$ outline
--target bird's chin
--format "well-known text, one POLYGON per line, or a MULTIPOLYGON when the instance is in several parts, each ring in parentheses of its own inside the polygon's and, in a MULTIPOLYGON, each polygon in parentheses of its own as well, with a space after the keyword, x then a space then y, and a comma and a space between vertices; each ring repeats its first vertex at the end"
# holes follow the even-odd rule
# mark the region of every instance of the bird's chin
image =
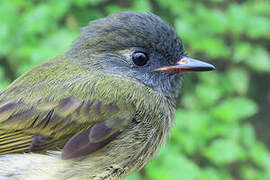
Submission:
POLYGON ((159 77, 161 78, 159 86, 159 91, 161 91, 165 96, 169 98, 173 101, 179 96, 180 88, 181 90, 182 81, 183 77, 182 74, 171 74, 163 73, 163 76, 159 77))
POLYGON ((172 86, 171 84, 172 88, 172 95, 175 99, 176 98, 180 95, 180 91, 182 86, 183 76, 182 74, 174 74, 174 76, 171 82, 172 86))

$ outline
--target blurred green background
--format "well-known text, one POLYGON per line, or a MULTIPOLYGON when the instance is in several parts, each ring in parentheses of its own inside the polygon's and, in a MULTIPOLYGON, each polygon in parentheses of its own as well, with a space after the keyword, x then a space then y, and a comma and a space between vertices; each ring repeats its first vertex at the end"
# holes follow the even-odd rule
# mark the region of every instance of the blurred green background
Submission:
POLYGON ((152 12, 160 16, 168 23, 172 25, 183 40, 188 55, 192 57, 205 60, 216 65, 217 71, 213 72, 196 74, 186 74, 185 81, 178 107, 175 123, 171 137, 159 156, 139 172, 131 175, 127 180, 231 180, 235 179, 252 180, 270 180, 270 174, 270 108, 270 1, 266 0, 174 0, 46 0, 23 1, 15 0, 0 0, 0 89, 4 88, 17 77, 35 65, 67 50, 78 35, 81 27, 87 25, 90 20, 103 17, 113 12, 126 11, 135 11, 152 12))

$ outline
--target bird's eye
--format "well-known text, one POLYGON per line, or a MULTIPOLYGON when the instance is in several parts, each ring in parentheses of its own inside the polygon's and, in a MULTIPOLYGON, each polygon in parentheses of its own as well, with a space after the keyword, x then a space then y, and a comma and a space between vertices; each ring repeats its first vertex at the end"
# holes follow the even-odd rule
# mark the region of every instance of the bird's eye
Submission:
POLYGON ((143 66, 147 63, 148 59, 147 53, 146 55, 144 52, 134 52, 132 55, 132 60, 134 63, 135 64, 138 66, 143 66))

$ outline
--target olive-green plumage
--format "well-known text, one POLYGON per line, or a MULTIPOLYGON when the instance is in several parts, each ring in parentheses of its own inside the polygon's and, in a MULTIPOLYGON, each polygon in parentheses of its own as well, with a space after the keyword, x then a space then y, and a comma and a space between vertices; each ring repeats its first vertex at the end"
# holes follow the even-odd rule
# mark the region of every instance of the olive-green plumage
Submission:
POLYGON ((80 36, 74 43, 71 49, 66 53, 51 59, 37 66, 17 79, 0 94, 0 156, 0 177, 6 177, 24 179, 92 179, 121 179, 133 171, 142 168, 158 151, 170 130, 174 114, 174 104, 180 88, 182 75, 154 71, 157 67, 173 65, 185 55, 181 42, 174 31, 155 15, 140 13, 118 13, 93 22, 88 26, 84 28, 80 36), (21 160, 26 166, 17 165, 21 160))

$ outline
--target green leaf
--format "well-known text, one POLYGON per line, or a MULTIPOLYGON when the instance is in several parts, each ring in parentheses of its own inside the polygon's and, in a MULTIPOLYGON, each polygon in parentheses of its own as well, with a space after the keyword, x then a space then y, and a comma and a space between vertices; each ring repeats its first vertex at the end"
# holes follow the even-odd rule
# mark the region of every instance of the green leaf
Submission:
POLYGON ((249 165, 248 165, 241 167, 241 168, 240 170, 242 178, 246 180, 252 180, 257 179, 256 177, 259 172, 257 169, 249 165))
POLYGON ((241 129, 242 142, 245 147, 250 148, 256 144, 255 131, 251 124, 244 124, 241 129))
POLYGON ((40 4, 23 15, 23 20, 25 31, 27 31, 29 33, 44 33, 53 28, 56 26, 56 19, 50 11, 50 7, 44 4, 40 4))
POLYGON ((105 9, 108 14, 113 13, 115 13, 120 12, 124 10, 123 8, 116 5, 112 5, 105 7, 105 9))
POLYGON ((221 104, 220 104, 215 107, 214 107, 212 112, 214 116, 218 119, 229 122, 233 122, 236 121, 250 117, 255 114, 258 110, 258 108, 256 104, 251 100, 243 97, 238 97, 234 98, 229 98, 221 102, 221 104))
POLYGON ((176 153, 178 152, 173 150, 167 151, 170 149, 166 148, 162 153, 159 158, 153 161, 145 168, 146 170, 146 175, 149 179, 160 180, 165 180, 163 179, 169 180, 173 180, 177 179, 186 180, 196 179, 199 177, 200 171, 197 165, 195 164, 184 156, 181 156, 183 155, 176 153))
POLYGON ((267 170, 270 172, 270 154, 266 147, 262 144, 257 142, 258 143, 253 144, 253 146, 248 149, 249 151, 250 156, 252 161, 258 166, 267 170))
POLYGON ((222 139, 217 139, 211 143, 209 147, 207 147, 204 151, 204 155, 209 158, 209 160, 219 166, 229 164, 237 161, 241 161, 244 157, 245 155, 243 149, 237 144, 228 140, 222 139))
POLYGON ((4 68, 0 66, 0 91, 6 87, 7 87, 10 82, 6 79, 5 78, 5 72, 4 68))
POLYGON ((218 38, 220 37, 203 36, 203 37, 197 39, 196 41, 200 41, 200 43, 193 42, 192 47, 196 50, 201 52, 205 52, 212 58, 217 58, 226 57, 230 54, 230 50, 229 48, 222 39, 218 38))
POLYGON ((245 61, 249 67, 260 72, 270 72, 270 56, 267 50, 263 48, 259 47, 256 47, 253 51, 251 56, 245 61))
POLYGON ((210 167, 202 168, 201 169, 201 174, 199 180, 231 180, 233 179, 226 170, 225 168, 221 169, 216 168, 209 166, 210 167))
POLYGON ((83 7, 87 5, 88 4, 92 5, 96 5, 102 2, 107 1, 105 0, 77 0, 73 1, 73 3, 80 7, 83 7))
POLYGON ((246 9, 242 6, 239 4, 234 3, 230 3, 228 9, 227 7, 227 12, 228 22, 230 22, 227 28, 228 28, 228 31, 232 33, 233 37, 236 37, 243 33, 247 28, 248 23, 248 19, 249 15, 246 9))
POLYGON ((221 96, 222 95, 220 89, 219 89, 215 87, 210 86, 206 84, 200 84, 196 86, 196 94, 198 95, 199 101, 201 105, 209 106, 214 104, 221 96))
POLYGON ((251 56, 253 55, 252 52, 252 44, 248 42, 239 42, 235 44, 234 48, 235 48, 233 52, 233 59, 232 57, 233 62, 234 62, 238 63, 246 60, 251 56))
POLYGON ((241 68, 231 68, 227 73, 230 80, 235 90, 238 94, 243 95, 247 93, 249 85, 249 75, 246 70, 245 70, 241 68))
POLYGON ((210 131, 205 131, 205 129, 208 129, 210 125, 211 119, 209 115, 203 112, 193 110, 187 111, 189 110, 178 110, 176 114, 175 125, 173 129, 172 130, 172 139, 176 141, 181 148, 182 149, 189 154, 193 154, 196 150, 204 145, 210 137, 210 131))
POLYGON ((249 27, 247 28, 247 32, 248 36, 255 39, 255 38, 266 37, 270 38, 269 31, 270 28, 269 17, 257 16, 253 16, 248 19, 249 23, 249 27))
POLYGON ((125 178, 124 180, 143 180, 144 178, 138 173, 132 173, 132 174, 125 178))
POLYGON ((146 12, 150 12, 152 11, 152 7, 150 1, 148 0, 135 0, 137 1, 133 1, 132 11, 133 9, 133 11, 146 12))

